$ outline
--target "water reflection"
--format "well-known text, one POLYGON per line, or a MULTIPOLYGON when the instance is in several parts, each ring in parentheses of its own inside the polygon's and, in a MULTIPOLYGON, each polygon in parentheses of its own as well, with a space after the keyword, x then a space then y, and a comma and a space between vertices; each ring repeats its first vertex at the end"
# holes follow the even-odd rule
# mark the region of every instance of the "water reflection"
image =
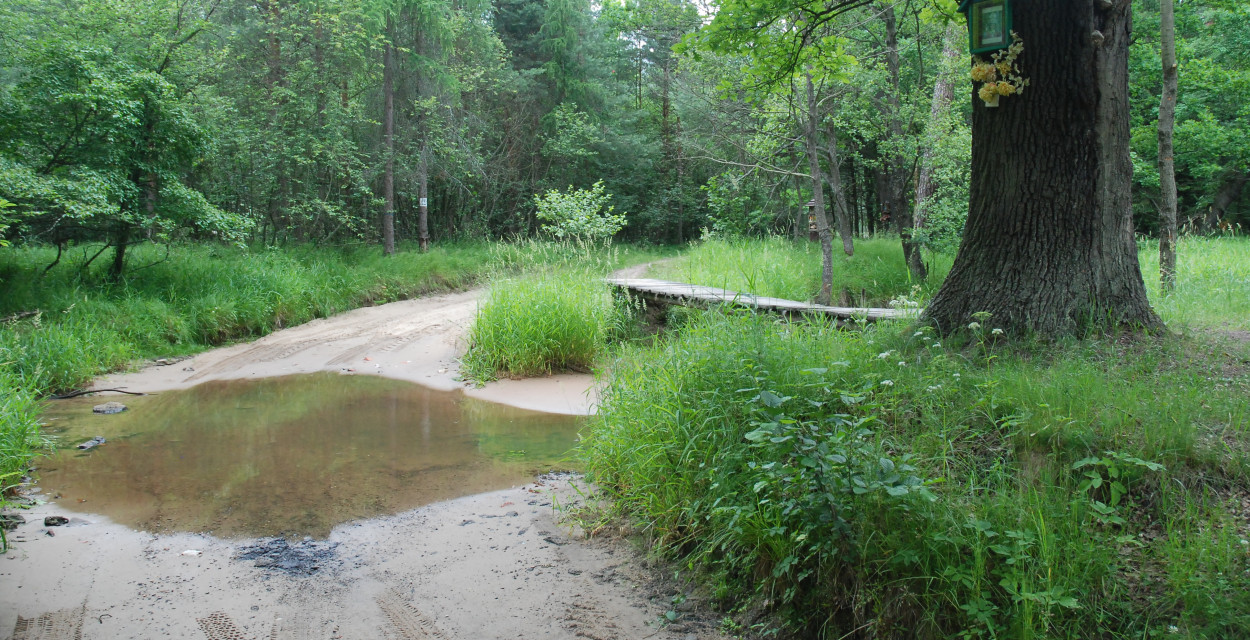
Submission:
POLYGON ((548 466, 559 464, 574 444, 581 419, 514 409, 380 377, 315 374, 256 380, 209 382, 184 391, 121 399, 131 410, 112 416, 92 415, 91 406, 103 400, 84 398, 50 404, 48 433, 59 435, 65 449, 41 465, 41 483, 46 495, 61 494, 60 504, 72 509, 102 514, 126 525, 149 531, 210 531, 220 536, 305 535, 323 537, 340 522, 410 509, 428 503, 521 484, 548 466), (87 453, 69 448, 96 435, 106 436, 108 443, 87 453))

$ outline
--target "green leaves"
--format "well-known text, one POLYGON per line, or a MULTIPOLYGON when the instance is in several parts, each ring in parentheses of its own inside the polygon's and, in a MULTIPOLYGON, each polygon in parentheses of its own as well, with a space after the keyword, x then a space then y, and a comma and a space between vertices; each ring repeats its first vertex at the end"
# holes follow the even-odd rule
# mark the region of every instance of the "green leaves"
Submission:
POLYGON ((626 214, 613 214, 614 207, 608 204, 612 196, 606 193, 603 181, 599 180, 589 190, 569 188, 567 192, 552 190, 543 195, 534 197, 538 218, 548 222, 542 229, 561 239, 574 238, 586 240, 606 240, 626 225, 626 214))
POLYGON ((1088 497, 1090 506, 1094 512, 1094 518, 1102 524, 1122 526, 1127 522, 1116 513, 1116 509, 1129 491, 1128 484, 1132 477, 1144 471, 1158 472, 1164 470, 1163 465, 1114 451, 1105 451, 1103 457, 1087 457, 1073 463, 1071 469, 1082 472, 1082 479, 1078 485, 1078 492, 1088 497))

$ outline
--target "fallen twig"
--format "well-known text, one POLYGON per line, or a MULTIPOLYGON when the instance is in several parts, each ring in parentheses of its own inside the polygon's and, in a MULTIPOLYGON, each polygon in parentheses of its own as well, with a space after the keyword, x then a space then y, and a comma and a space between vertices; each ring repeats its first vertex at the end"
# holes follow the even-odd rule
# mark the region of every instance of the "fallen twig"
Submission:
POLYGON ((96 389, 82 390, 63 395, 53 395, 52 399, 68 399, 89 394, 105 392, 116 392, 125 394, 138 396, 155 395, 147 393, 127 391, 119 388, 113 388, 109 389, 96 389))

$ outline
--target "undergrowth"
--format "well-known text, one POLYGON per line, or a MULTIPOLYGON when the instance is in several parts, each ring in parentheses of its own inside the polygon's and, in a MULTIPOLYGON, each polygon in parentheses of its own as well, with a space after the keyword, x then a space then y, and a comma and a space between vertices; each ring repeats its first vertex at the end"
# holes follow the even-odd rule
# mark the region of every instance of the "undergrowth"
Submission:
MULTIPOLYGON (((1245 399, 1250 396, 1250 342, 1212 336, 1101 337, 1079 341, 1008 343, 988 318, 956 338, 940 339, 925 327, 887 323, 854 333, 818 323, 793 324, 762 316, 714 311, 693 316, 653 347, 622 348, 581 451, 593 479, 659 550, 698 572, 714 596, 752 634, 828 638, 1250 638, 1250 430, 1245 399)), ((1207 318, 1245 332, 1245 315, 1214 316, 1207 318)), ((1203 244, 1200 248, 1234 257, 1242 245, 1203 244)), ((1207 297, 1193 290, 1182 305, 1200 305, 1207 297)))
MULTIPOLYGON (((813 300, 821 287, 821 256, 819 244, 807 241, 795 242, 781 236, 762 239, 711 239, 698 243, 679 259, 657 266, 652 272, 659 278, 723 288, 735 291, 802 301, 813 300)), ((834 305, 886 307, 889 301, 900 296, 927 297, 935 292, 950 267, 951 257, 943 254, 929 256, 932 273, 924 283, 913 282, 905 266, 900 243, 896 238, 884 237, 855 241, 855 256, 846 256, 837 247, 833 259, 833 279, 834 305)))

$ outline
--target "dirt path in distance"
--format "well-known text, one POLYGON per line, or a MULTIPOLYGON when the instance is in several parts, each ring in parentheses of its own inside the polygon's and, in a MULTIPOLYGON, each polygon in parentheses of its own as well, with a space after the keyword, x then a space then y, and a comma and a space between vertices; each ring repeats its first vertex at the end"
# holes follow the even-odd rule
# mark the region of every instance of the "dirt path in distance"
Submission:
POLYGON ((513 406, 552 413, 583 415, 591 413, 595 401, 593 377, 588 374, 562 374, 542 378, 497 381, 480 388, 459 381, 459 360, 467 346, 465 340, 484 289, 450 293, 362 308, 277 331, 255 341, 216 349, 167 365, 151 365, 137 372, 114 374, 96 381, 94 389, 124 388, 129 391, 150 392, 186 388, 208 380, 256 378, 327 371, 351 375, 378 375, 415 382, 441 390, 461 389, 466 395, 513 406))

